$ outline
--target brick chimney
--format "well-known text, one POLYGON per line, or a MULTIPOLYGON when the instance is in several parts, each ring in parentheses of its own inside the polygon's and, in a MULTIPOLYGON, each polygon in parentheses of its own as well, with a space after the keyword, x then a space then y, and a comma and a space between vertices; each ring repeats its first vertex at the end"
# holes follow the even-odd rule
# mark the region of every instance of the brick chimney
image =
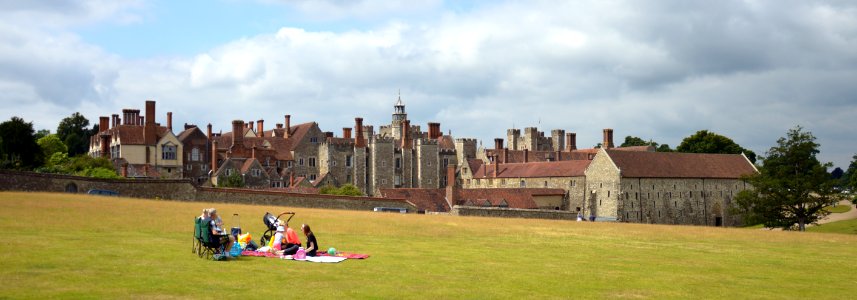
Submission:
POLYGON ((112 118, 112 123, 111 128, 115 128, 116 126, 120 125, 119 122, 119 116, 118 114, 114 114, 110 117, 112 118))
POLYGON ((524 149, 523 152, 523 162, 526 163, 528 162, 529 151, 528 149, 524 149))
POLYGON ((440 130, 440 123, 433 122, 429 122, 431 123, 428 123, 428 138, 433 139, 438 139, 442 136, 442 132, 440 130))
POLYGON ((290 172, 289 175, 289 187, 290 187, 294 186, 295 182, 294 172, 290 172))
POLYGON ((213 142, 212 140, 211 157, 211 173, 213 176, 214 172, 216 172, 218 168, 217 159, 218 159, 217 150, 218 143, 215 139, 213 142))
POLYGON ((291 133, 290 120, 291 116, 289 115, 285 115, 284 119, 285 121, 284 129, 285 128, 284 138, 289 138, 291 133))
POLYGON ((404 149, 412 149, 412 146, 410 134, 410 120, 405 120, 401 123, 402 129, 401 148, 404 149))
POLYGON ((281 123, 277 123, 276 125, 275 123, 276 129, 281 129, 283 128, 283 124, 281 123))
POLYGON ((613 139, 613 129, 608 128, 603 130, 603 140, 602 147, 606 149, 609 149, 614 148, 613 139))
POLYGON ((210 142, 211 139, 212 141, 212 125, 210 122, 207 126, 207 136, 210 142))
POLYGON ((243 144, 244 122, 243 120, 233 120, 232 125, 233 123, 233 131, 232 129, 233 136, 233 140, 232 145, 234 146, 239 144, 243 144))
POLYGON ((495 153, 499 153, 503 148, 503 139, 501 138, 496 138, 494 139, 495 145, 495 153))
POLYGON ((325 136, 325 138, 332 138, 334 137, 334 133, 332 132, 327 131, 329 132, 324 132, 325 136))
POLYGON ((566 133, 566 151, 572 152, 571 151, 577 150, 576 143, 576 133, 574 133, 568 132, 570 133, 566 133))
POLYGON ((254 125, 254 121, 248 121, 250 122, 246 123, 246 126, 248 129, 255 130, 254 125))
POLYGON ((251 158, 255 159, 256 157, 256 149, 257 149, 255 145, 251 148, 251 158))
POLYGON ((455 205, 457 200, 456 197, 457 184, 456 175, 456 164, 449 164, 447 167, 447 178, 446 195, 446 199, 451 210, 451 208, 455 205))
MULTIPOLYGON (((157 140, 157 130, 155 122, 155 101, 147 100, 145 104, 145 114, 144 139, 146 145, 152 145, 156 144, 157 140)), ((143 123, 143 120, 140 121, 143 123)))
POLYGON ((109 130, 109 117, 103 116, 102 115, 99 119, 99 132, 104 132, 108 130, 109 130))
POLYGON ((348 127, 345 127, 341 130, 343 130, 342 137, 345 139, 351 139, 351 133, 352 129, 348 127))
POLYGON ((258 121, 257 119, 257 132, 259 137, 264 137, 264 121, 263 119, 259 119, 258 121))
POLYGON ((124 125, 137 125, 138 118, 137 116, 139 112, 139 110, 129 109, 124 109, 122 110, 124 123, 121 124, 124 125))
POLYGON ((128 163, 123 163, 121 167, 121 177, 126 178, 128 177, 128 163))
MULTIPOLYGON (((101 136, 100 134, 101 143, 100 145, 101 157, 106 158, 110 158, 110 141, 111 135, 106 133, 102 132, 101 136)), ((103 117, 101 122, 107 122, 107 117, 103 117)))
POLYGON ((355 128, 356 132, 355 137, 355 147, 362 148, 366 147, 365 139, 363 133, 363 118, 357 117, 355 119, 355 128))
POLYGON ((495 178, 498 177, 499 173, 499 164, 500 166, 499 159, 499 155, 494 154, 494 165, 493 163, 494 170, 494 176, 495 178))
POLYGON ((167 112, 167 127, 170 132, 172 132, 172 116, 172 112, 167 112))

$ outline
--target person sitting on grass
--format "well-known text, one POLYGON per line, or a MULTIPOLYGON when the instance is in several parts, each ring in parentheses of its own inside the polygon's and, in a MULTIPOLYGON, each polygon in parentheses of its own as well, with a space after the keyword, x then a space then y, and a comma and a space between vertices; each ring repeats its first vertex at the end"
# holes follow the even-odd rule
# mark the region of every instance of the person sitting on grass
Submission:
POLYGON ((229 251, 232 246, 234 242, 234 238, 232 235, 225 233, 222 227, 223 224, 217 213, 216 209, 212 208, 208 210, 211 220, 211 228, 214 242, 218 249, 222 246, 224 246, 224 254, 228 255, 229 251))
POLYGON ((305 251, 307 256, 316 256, 317 252, 319 248, 316 238, 311 230, 309 225, 303 223, 302 229, 307 239, 306 247, 305 251))
POLYGON ((275 254, 282 255, 294 255, 300 247, 301 243, 296 234, 292 229, 286 226, 278 226, 277 231, 273 239, 272 248, 275 254))
POLYGON ((198 217, 198 220, 205 220, 210 218, 209 213, 209 208, 208 210, 207 208, 202 210, 202 214, 198 217))

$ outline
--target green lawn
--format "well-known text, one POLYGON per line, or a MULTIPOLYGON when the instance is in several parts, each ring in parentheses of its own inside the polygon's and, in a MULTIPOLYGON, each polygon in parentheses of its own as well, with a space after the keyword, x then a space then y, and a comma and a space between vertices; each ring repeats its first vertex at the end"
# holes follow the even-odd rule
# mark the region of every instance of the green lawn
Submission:
POLYGON ((824 208, 827 211, 831 213, 843 213, 847 212, 851 210, 851 206, 849 205, 839 205, 835 206, 828 206, 824 208))
POLYGON ((840 221, 824 224, 817 226, 808 227, 806 231, 815 232, 833 233, 852 234, 857 234, 857 219, 853 219, 847 220, 840 221))
POLYGON ((0 193, 0 231, 7 234, 0 248, 0 298, 199 298, 203 297, 234 298, 291 297, 298 298, 532 298, 773 299, 790 298, 835 299, 853 298, 857 290, 853 270, 857 269, 857 235, 844 235, 682 226, 671 226, 396 214, 295 208, 294 228, 301 223, 312 224, 321 246, 372 255, 368 260, 351 260, 338 264, 319 264, 250 257, 227 262, 202 261, 190 252, 192 220, 205 207, 217 207, 230 227, 232 213, 242 214, 242 227, 256 236, 264 229, 261 218, 266 211, 278 212, 287 208, 161 201, 43 193, 0 193))

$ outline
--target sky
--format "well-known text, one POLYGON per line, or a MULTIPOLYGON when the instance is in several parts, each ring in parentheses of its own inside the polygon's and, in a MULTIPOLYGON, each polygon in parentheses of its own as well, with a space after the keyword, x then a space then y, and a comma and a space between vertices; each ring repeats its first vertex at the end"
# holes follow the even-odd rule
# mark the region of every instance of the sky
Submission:
POLYGON ((742 146, 762 155, 792 128, 800 126, 813 133, 821 147, 820 159, 845 169, 857 149, 857 1, 795 0, 649 1, 629 0, 557 1, 325 0, 248 0, 178 1, 142 0, 20 1, 0 0, 0 121, 19 115, 38 129, 55 130, 61 119, 79 111, 92 122, 127 108, 143 109, 145 100, 157 100, 157 121, 165 125, 166 112, 173 112, 176 134, 185 122, 201 126, 212 123, 215 131, 230 131, 232 120, 264 120, 269 129, 290 113, 293 124, 313 121, 338 135, 359 116, 376 127, 390 123, 395 101, 400 94, 412 122, 427 131, 427 122, 440 122, 443 131, 458 137, 479 138, 488 147, 496 136, 505 138, 506 129, 537 126, 549 136, 551 128, 577 133, 579 149, 599 144, 603 128, 613 128, 617 146, 628 135, 675 146, 698 130, 709 130, 730 137, 742 146))

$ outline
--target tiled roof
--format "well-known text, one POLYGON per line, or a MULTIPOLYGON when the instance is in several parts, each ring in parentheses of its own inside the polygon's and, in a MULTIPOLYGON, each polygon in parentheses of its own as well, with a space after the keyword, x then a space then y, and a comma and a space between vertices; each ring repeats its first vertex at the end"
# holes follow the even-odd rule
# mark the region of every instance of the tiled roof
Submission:
MULTIPOLYGON (((313 122, 305 123, 291 126, 292 133, 288 139, 271 135, 270 133, 275 130, 282 132, 286 129, 274 129, 271 131, 266 131, 265 137, 244 137, 243 144, 245 148, 249 149, 255 146, 259 149, 265 149, 262 144, 266 141, 271 144, 271 149, 275 151, 274 156, 277 160, 294 160, 291 152, 295 149, 306 134, 315 123, 313 122)), ((232 132, 227 132, 214 139, 218 142, 218 149, 224 151, 230 148, 232 144, 232 132)), ((245 132, 249 129, 245 128, 245 132)))
POLYGON ((707 178, 736 179, 744 175, 751 174, 757 172, 753 165, 741 154, 710 154, 663 152, 638 152, 607 150, 608 155, 620 170, 623 177, 660 178, 707 178))
MULTIPOLYGON (((535 196, 552 195, 561 196, 565 196, 565 191, 561 189, 539 188, 492 188, 490 189, 456 189, 455 192, 456 205, 463 205, 470 203, 478 202, 480 207, 487 200, 494 206, 506 205, 510 208, 522 208, 533 209, 538 208, 533 198, 535 196)), ((418 209, 424 211, 441 211, 445 212, 450 210, 446 197, 446 189, 430 189, 407 188, 403 189, 380 189, 382 196, 386 198, 405 199, 416 205, 418 209)))
POLYGON ((450 210, 449 206, 445 198, 446 196, 446 189, 433 189, 411 188, 401 188, 397 189, 380 189, 381 195, 386 198, 406 199, 415 205, 419 211, 433 211, 446 212, 450 210))
MULTIPOLYGON (((504 162, 504 155, 509 155, 505 158, 505 162, 510 163, 520 163, 524 162, 524 150, 499 150, 493 149, 485 149, 486 155, 490 157, 496 155, 498 155, 501 162, 504 162)), ((583 149, 570 152, 564 151, 560 151, 560 160, 587 160, 592 159, 597 152, 597 149, 583 149)), ((528 151, 528 162, 539 162, 551 160, 552 161, 556 160, 557 151, 528 151)))
POLYGON ((194 126, 194 127, 189 128, 181 132, 177 137, 179 141, 183 142, 189 138, 196 133, 204 135, 200 129, 198 127, 194 126))
MULTIPOLYGON (((108 129, 107 133, 111 135, 112 139, 118 137, 122 145, 144 145, 144 126, 134 125, 121 125, 108 129)), ((165 127, 161 126, 156 126, 156 138, 159 139, 166 135, 169 130, 165 127)), ((90 137, 92 142, 97 141, 99 134, 96 134, 90 137)))
POLYGON ((455 150, 455 145, 453 137, 448 135, 445 135, 438 139, 438 148, 442 150, 455 150))
POLYGON ((650 146, 630 146, 624 147, 612 148, 609 150, 624 151, 634 151, 651 152, 655 152, 656 150, 657 149, 653 146, 649 145, 650 146))
POLYGON ((530 178, 553 177, 565 177, 584 176, 584 172, 591 162, 590 160, 569 160, 567 161, 539 162, 519 163, 500 163, 498 166, 499 173, 495 176, 493 164, 479 164, 477 168, 473 168, 473 178, 530 178))

